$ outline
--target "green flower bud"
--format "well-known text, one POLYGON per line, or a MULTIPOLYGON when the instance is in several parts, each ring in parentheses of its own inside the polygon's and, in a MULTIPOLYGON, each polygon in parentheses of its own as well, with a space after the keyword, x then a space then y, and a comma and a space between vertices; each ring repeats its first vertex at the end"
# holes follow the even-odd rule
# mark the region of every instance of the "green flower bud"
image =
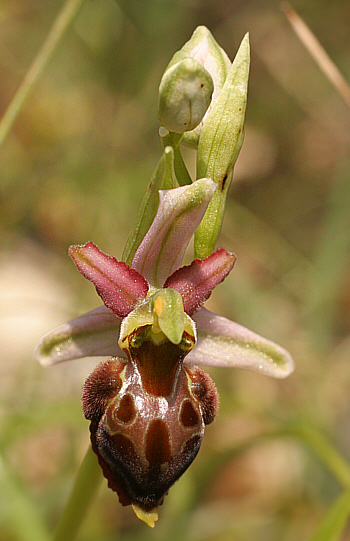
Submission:
POLYGON ((182 133, 186 131, 193 130, 201 121, 209 106, 214 87, 212 79, 207 70, 201 66, 199 62, 183 51, 178 51, 173 58, 166 70, 161 80, 159 92, 158 119, 161 125, 165 127, 169 132, 182 133))
POLYGON ((182 140, 186 145, 197 148, 200 132, 208 114, 216 101, 225 82, 226 78, 231 66, 231 62, 225 51, 217 43, 209 30, 204 26, 199 26, 194 32, 190 40, 183 46, 182 51, 187 52, 190 56, 196 60, 210 73, 214 85, 214 89, 210 105, 199 125, 193 130, 184 134, 182 140))

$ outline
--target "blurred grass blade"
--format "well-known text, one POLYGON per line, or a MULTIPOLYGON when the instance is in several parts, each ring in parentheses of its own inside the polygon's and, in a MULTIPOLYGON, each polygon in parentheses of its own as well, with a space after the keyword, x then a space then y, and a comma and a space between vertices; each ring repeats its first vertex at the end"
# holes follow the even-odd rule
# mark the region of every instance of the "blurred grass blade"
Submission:
POLYGON ((350 164, 347 160, 341 168, 335 181, 328 205, 328 210, 319 240, 314 259, 315 274, 311 276, 309 293, 306 297, 305 315, 312 338, 319 348, 324 350, 330 345, 336 312, 346 276, 346 270, 348 266, 350 250, 350 164))
MULTIPOLYGON (((274 431, 268 431, 252 437, 244 439, 237 444, 213 455, 208 457, 196 474, 195 491, 194 501, 196 501, 200 499, 205 491, 205 487, 210 486, 217 474, 231 459, 255 446, 266 443, 272 439, 289 438, 294 438, 307 446, 334 477, 344 489, 344 495, 349 493, 350 489, 350 464, 338 451, 322 432, 314 427, 303 424, 293 424, 274 431)), ((319 540, 316 538, 311 541, 324 541, 329 541, 326 537, 319 540)))
POLYGON ((97 492, 103 478, 101 470, 96 456, 92 450, 90 445, 78 473, 72 492, 58 522, 52 541, 70 541, 74 540, 86 515, 88 509, 97 492))
POLYGON ((350 89, 349 85, 339 70, 310 29, 297 13, 292 8, 288 3, 283 3, 281 7, 293 29, 301 41, 335 89, 342 98, 346 104, 346 105, 350 107, 350 89))
POLYGON ((5 512, 9 528, 14 533, 14 539, 21 541, 48 541, 50 537, 45 525, 40 516, 33 502, 25 492, 23 488, 19 482, 8 468, 6 464, 0 456, 0 491, 3 501, 6 502, 5 512))
POLYGON ((0 122, 0 148, 8 136, 12 126, 21 110, 33 87, 39 78, 62 38, 73 20, 84 0, 67 0, 64 4, 55 20, 51 29, 42 46, 25 76, 25 77, 8 107, 0 122))
POLYGON ((316 531, 315 535, 312 537, 311 541, 336 541, 340 540, 350 514, 350 489, 344 492, 329 509, 316 531))
POLYGON ((298 438, 307 444, 313 451, 316 455, 343 487, 348 488, 350 487, 350 465, 347 461, 329 441, 321 431, 306 425, 293 425, 286 428, 283 432, 281 430, 280 434, 284 433, 287 436, 293 436, 298 438))

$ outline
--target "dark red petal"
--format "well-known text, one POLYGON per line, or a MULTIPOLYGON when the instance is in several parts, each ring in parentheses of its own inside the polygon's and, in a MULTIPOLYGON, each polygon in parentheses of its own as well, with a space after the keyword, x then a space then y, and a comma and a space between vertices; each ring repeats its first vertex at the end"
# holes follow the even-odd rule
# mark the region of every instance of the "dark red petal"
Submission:
POLYGON ((212 253, 206 258, 202 260, 196 259, 188 266, 183 267, 174 272, 166 281, 163 287, 177 290, 181 295, 183 300, 184 310, 190 316, 194 314, 203 304, 209 297, 212 291, 217 285, 223 281, 232 269, 236 260, 236 256, 221 248, 212 253))
POLYGON ((130 268, 126 263, 117 261, 114 257, 104 254, 93 242, 89 242, 82 246, 70 246, 69 253, 81 274, 95 285, 97 293, 100 295, 106 307, 119 317, 126 317, 135 307, 138 302, 146 297, 149 287, 147 281, 136 271, 130 268))

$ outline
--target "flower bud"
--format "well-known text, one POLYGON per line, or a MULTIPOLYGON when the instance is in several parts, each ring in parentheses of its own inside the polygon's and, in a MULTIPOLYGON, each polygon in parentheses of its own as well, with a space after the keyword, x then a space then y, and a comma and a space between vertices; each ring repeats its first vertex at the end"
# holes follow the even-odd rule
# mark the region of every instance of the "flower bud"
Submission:
POLYGON ((210 74, 213 80, 214 88, 211 102, 208 109, 199 125, 193 130, 184 134, 182 141, 189 146, 196 148, 201 130, 207 116, 217 99, 224 84, 229 70, 231 66, 230 60, 226 53, 217 43, 209 30, 204 26, 199 26, 194 32, 190 40, 183 46, 182 51, 187 52, 193 58, 199 62, 210 74))
POLYGON ((173 58, 162 77, 159 90, 158 119, 161 125, 165 127, 169 132, 181 133, 192 130, 200 123, 209 106, 214 87, 212 79, 209 73, 199 62, 183 51, 178 51, 173 58))

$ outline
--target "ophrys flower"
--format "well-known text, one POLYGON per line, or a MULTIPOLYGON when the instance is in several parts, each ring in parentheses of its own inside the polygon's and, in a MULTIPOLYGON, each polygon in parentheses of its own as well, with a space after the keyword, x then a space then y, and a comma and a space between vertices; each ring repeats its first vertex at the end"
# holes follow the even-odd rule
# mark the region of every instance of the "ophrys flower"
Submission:
POLYGON ((199 450, 205 426, 213 421, 218 408, 217 392, 211 378, 195 365, 206 365, 248 368, 276 377, 286 377, 293 369, 293 360, 284 349, 233 322, 205 310, 202 305, 214 289, 232 270, 236 257, 221 248, 202 260, 195 259, 189 266, 180 267, 189 241, 202 219, 216 186, 210 179, 201 179, 190 185, 159 192, 159 204, 156 216, 148 232, 135 253, 131 266, 105 254, 92 243, 70 247, 70 254, 80 272, 94 284, 104 303, 100 308, 66 323, 42 339, 35 354, 43 365, 86 356, 113 356, 110 360, 101 363, 85 383, 82 402, 85 416, 90 420, 92 445, 111 489, 116 490, 123 505, 132 504, 137 515, 152 526, 157 516, 157 506, 161 504, 167 491, 192 462, 199 450))

